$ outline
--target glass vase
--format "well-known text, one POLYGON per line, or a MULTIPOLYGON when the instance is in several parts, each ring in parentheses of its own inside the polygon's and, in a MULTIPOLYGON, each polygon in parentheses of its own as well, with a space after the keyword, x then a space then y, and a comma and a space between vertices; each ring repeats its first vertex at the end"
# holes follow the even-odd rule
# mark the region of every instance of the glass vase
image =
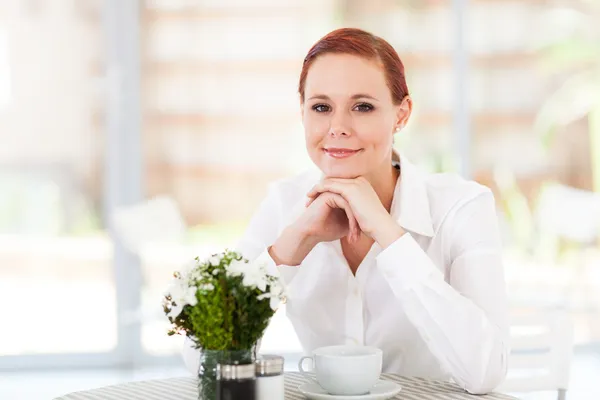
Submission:
POLYGON ((200 349, 200 358, 198 374, 198 378, 199 400, 216 400, 216 380, 217 364, 247 364, 254 363, 255 359, 255 349, 241 350, 210 350, 200 349))

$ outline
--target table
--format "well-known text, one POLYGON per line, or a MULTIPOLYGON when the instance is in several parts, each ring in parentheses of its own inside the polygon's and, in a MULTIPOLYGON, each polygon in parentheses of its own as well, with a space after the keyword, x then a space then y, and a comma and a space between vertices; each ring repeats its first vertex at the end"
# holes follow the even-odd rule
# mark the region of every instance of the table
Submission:
MULTIPOLYGON (((134 382, 91 390, 72 393, 54 400, 131 400, 135 399, 144 400, 198 400, 197 378, 192 377, 155 380, 134 382)), ((477 400, 515 400, 516 398, 507 395, 495 393, 483 396, 470 395, 466 393, 457 386, 447 382, 433 381, 420 378, 411 378, 388 374, 382 374, 382 378, 396 382, 402 386, 402 391, 394 398, 401 400, 460 400, 464 399, 477 400)), ((290 372, 285 374, 285 400, 305 400, 304 396, 296 388, 307 380, 299 372, 290 372)))

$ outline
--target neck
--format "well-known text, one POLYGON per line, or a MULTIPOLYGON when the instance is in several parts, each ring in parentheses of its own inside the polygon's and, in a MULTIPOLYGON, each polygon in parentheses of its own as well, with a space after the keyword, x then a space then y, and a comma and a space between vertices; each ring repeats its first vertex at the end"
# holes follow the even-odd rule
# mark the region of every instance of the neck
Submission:
POLYGON ((399 178, 400 172, 392 166, 390 161, 388 160, 378 169, 365 177, 374 189, 380 200, 388 212, 390 212, 396 185, 399 178))

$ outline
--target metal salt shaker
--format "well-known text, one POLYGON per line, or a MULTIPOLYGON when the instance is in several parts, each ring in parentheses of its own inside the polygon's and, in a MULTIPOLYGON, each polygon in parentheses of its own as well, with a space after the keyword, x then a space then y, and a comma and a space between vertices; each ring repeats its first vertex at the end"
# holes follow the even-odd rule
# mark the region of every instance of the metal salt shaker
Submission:
POLYGON ((285 395, 284 384, 284 358, 277 355, 260 355, 255 362, 256 370, 256 400, 283 400, 285 395))

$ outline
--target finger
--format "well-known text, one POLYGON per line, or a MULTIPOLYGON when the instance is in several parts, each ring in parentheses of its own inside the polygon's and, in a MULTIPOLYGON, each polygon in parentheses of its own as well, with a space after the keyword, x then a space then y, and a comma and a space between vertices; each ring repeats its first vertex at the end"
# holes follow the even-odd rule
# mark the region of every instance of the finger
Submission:
POLYGON ((305 207, 308 207, 319 197, 317 196, 313 197, 309 197, 306 201, 305 204, 305 207))
MULTIPOLYGON (((328 204, 334 207, 343 209, 348 217, 349 228, 348 237, 348 241, 351 243, 358 241, 360 234, 360 227, 355 217, 349 202, 340 195, 332 193, 327 193, 332 197, 330 197, 334 204, 328 204)), ((313 203, 316 198, 310 198, 306 203, 306 207, 313 203)))
POLYGON ((321 193, 325 191, 330 191, 339 194, 343 195, 342 190, 346 189, 347 190, 353 187, 362 182, 365 178, 360 177, 356 178, 326 178, 321 181, 314 186, 307 194, 308 197, 317 197, 321 193))
MULTIPOLYGON (((332 178, 327 178, 314 186, 307 194, 307 199, 305 203, 306 208, 310 206, 314 201, 317 198, 324 193, 329 193, 339 195, 343 197, 347 200, 350 200, 351 196, 351 190, 354 190, 356 183, 356 179, 332 178)), ((356 233, 360 233, 359 229, 356 233)), ((358 239, 357 235, 356 239, 358 239)))
POLYGON ((324 185, 327 181, 327 179, 325 179, 315 184, 309 191, 306 196, 310 198, 314 198, 318 196, 319 194, 323 192, 323 189, 324 185))
POLYGON ((350 188, 350 183, 346 182, 335 182, 328 180, 317 184, 308 192, 307 197, 315 197, 324 192, 329 192, 337 194, 346 197, 350 188))
POLYGON ((310 198, 313 198, 318 196, 319 192, 316 190, 315 189, 317 185, 315 185, 307 194, 306 196, 310 198))
POLYGON ((351 208, 349 204, 346 202, 347 205, 344 209, 348 218, 349 227, 348 238, 351 243, 353 243, 358 239, 359 229, 357 221, 351 208))
POLYGON ((309 199, 314 198, 316 198, 320 192, 317 188, 321 185, 320 184, 316 184, 318 185, 313 186, 309 192, 306 195, 309 199))
POLYGON ((351 207, 348 201, 339 195, 333 195, 332 198, 336 207, 340 208, 344 210, 348 218, 349 228, 348 239, 353 242, 357 240, 359 235, 360 229, 351 207))
POLYGON ((360 229, 357 221, 353 214, 352 215, 349 219, 349 239, 351 243, 353 243, 357 242, 360 234, 360 229))
POLYGON ((328 192, 343 196, 342 190, 336 185, 334 189, 331 184, 327 184, 325 181, 315 185, 306 195, 308 199, 305 204, 305 207, 308 207, 317 197, 323 193, 328 192), (331 188, 334 190, 329 190, 331 188))

